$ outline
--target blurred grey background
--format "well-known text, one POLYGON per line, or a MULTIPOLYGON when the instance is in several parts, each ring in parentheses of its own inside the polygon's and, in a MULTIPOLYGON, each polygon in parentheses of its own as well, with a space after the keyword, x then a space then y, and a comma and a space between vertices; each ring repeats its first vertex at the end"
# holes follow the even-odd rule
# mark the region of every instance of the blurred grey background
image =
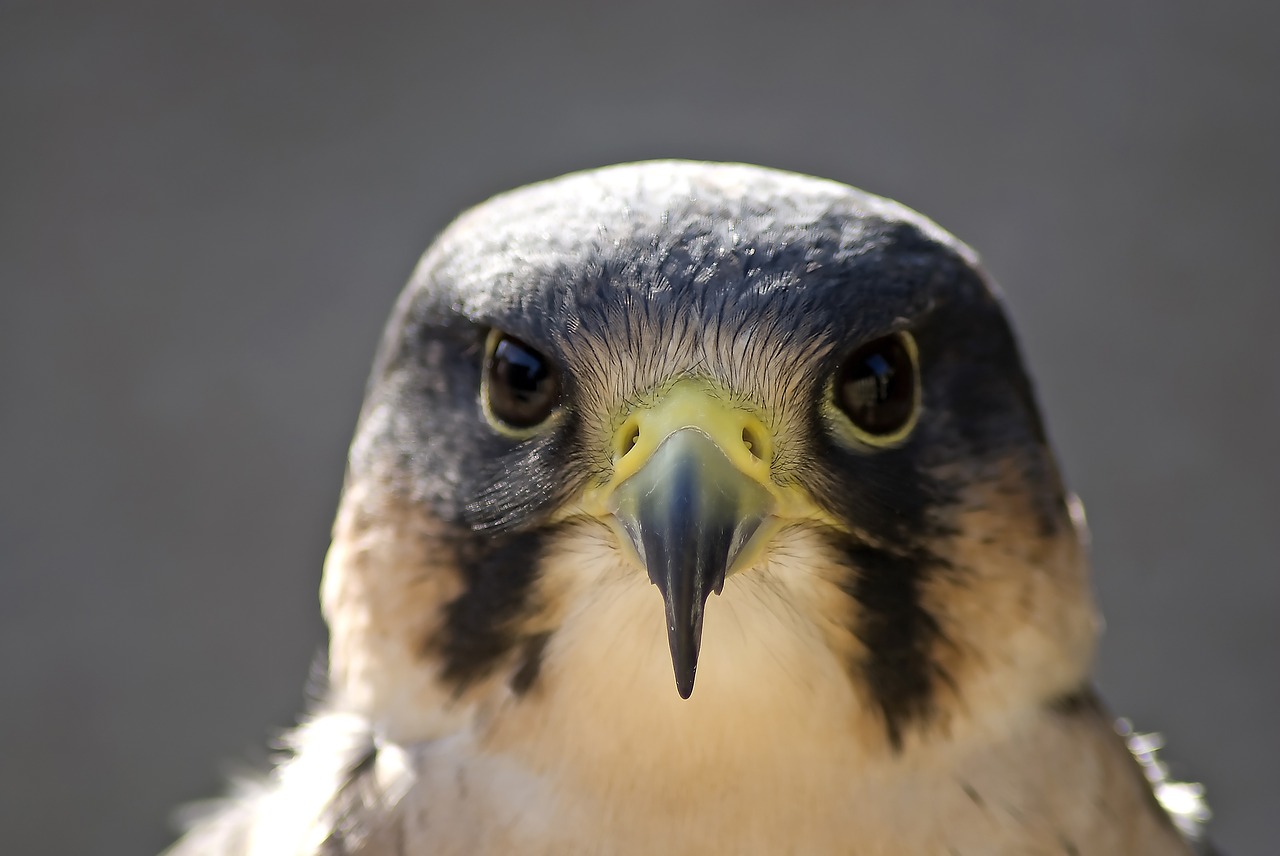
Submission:
POLYGON ((905 3, 511 3, 445 9, 428 4, 3 2, 0 8, 0 825, 5 853, 141 854, 164 846, 174 806, 219 792, 225 772, 263 759, 266 742, 293 721, 323 637, 315 594, 349 438, 380 325, 419 253, 454 213, 496 191, 561 172, 618 161, 673 156, 758 162, 842 179, 917 207, 976 246, 1007 291, 1067 473, 1091 512, 1099 596, 1109 621, 1099 675, 1113 707, 1167 737, 1174 773, 1208 783, 1218 840, 1234 855, 1273 853, 1279 711, 1280 385, 1277 229, 1280 224, 1280 7, 1244 2, 905 3))

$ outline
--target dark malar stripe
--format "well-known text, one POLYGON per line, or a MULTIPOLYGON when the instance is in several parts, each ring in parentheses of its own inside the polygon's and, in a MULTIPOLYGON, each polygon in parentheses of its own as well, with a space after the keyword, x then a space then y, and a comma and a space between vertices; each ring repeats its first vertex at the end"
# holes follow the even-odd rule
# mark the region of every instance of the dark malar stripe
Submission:
POLYGON ((925 723, 933 714, 936 681, 942 676, 932 652, 941 632, 937 620, 921 605, 921 583, 928 573, 944 566, 941 560, 924 551, 900 555, 848 539, 838 545, 853 571, 844 589, 862 608, 853 632, 866 649, 865 658, 852 666, 882 713, 888 738, 894 749, 901 749, 904 731, 910 726, 925 723))
MULTIPOLYGON (((512 628, 529 607, 547 529, 513 533, 468 533, 457 543, 455 562, 467 588, 444 608, 444 620, 440 629, 427 643, 428 653, 443 657, 442 680, 460 693, 472 684, 489 676, 515 648, 525 642, 512 628)), ((536 677, 536 668, 528 681, 536 677)))
POLYGON ((517 696, 523 696, 535 685, 540 674, 546 647, 551 637, 551 633, 540 633, 527 638, 524 643, 519 666, 510 680, 510 687, 517 696))

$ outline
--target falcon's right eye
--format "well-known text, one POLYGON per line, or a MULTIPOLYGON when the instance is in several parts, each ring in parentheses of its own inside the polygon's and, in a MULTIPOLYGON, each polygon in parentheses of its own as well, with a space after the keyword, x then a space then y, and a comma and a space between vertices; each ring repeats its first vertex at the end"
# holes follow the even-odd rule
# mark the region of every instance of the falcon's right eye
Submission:
POLYGON ((549 359, 521 340, 495 330, 490 334, 481 393, 485 413, 497 428, 522 432, 546 421, 555 411, 560 401, 559 375, 549 359))

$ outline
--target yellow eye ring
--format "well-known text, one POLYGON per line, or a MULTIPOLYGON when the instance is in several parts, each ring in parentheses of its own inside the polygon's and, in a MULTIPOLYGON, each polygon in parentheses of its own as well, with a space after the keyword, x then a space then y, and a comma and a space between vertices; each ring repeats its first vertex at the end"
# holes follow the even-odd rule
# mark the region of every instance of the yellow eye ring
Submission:
POLYGON ((538 432, 560 410, 561 388, 558 370, 550 359, 518 338, 494 329, 487 337, 480 395, 483 412, 488 422, 500 433, 515 438, 528 437, 538 432))
POLYGON ((832 379, 830 398, 831 405, 840 415, 840 420, 859 443, 874 448, 885 448, 898 445, 908 437, 917 423, 921 407, 921 390, 918 351, 914 338, 905 330, 868 341, 855 348, 842 363, 832 379))

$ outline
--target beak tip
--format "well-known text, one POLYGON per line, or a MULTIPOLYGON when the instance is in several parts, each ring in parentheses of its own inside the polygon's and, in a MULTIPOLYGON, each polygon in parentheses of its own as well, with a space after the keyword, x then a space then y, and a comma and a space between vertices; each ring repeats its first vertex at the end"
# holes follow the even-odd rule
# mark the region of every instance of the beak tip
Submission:
MULTIPOLYGON (((681 698, 687 700, 692 694, 696 676, 698 653, 698 643, 674 634, 670 639, 671 643, 672 662, 676 686, 681 698)), ((701 621, 697 621, 697 635, 700 635, 701 621)))

